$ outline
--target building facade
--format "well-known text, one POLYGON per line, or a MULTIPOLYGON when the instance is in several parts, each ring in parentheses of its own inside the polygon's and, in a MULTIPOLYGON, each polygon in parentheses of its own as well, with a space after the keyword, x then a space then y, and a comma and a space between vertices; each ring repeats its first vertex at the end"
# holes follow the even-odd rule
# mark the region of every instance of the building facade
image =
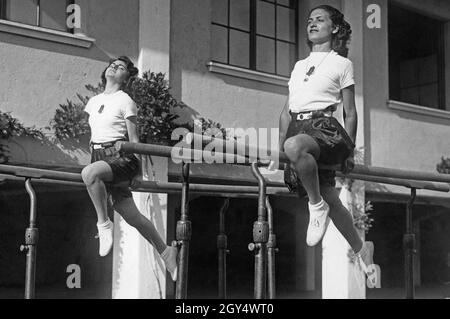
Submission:
MULTIPOLYGON (((359 119, 357 147, 362 150, 365 165, 433 172, 442 156, 450 157, 450 67, 450 3, 445 0, 321 0, 99 0, 95 1, 29 0, 0 0, 0 111, 10 113, 27 125, 43 128, 49 125, 59 104, 77 99, 76 94, 88 95, 85 85, 98 83, 102 72, 112 56, 129 55, 142 72, 148 70, 165 73, 170 82, 172 94, 189 107, 180 113, 182 120, 189 121, 198 116, 209 118, 228 128, 277 128, 279 115, 287 97, 287 83, 294 63, 308 55, 305 27, 309 10, 320 4, 333 5, 344 13, 353 30, 349 56, 355 66, 356 100, 359 119)), ((17 138, 10 142, 13 164, 75 170, 89 162, 87 143, 69 142, 42 145, 29 138, 17 138)), ((381 209, 373 237, 389 247, 382 225, 390 218, 388 212, 394 212, 400 221, 408 189, 366 183, 364 194, 367 200, 375 202, 376 214, 381 209)), ((443 218, 445 226, 440 235, 447 229, 450 198, 448 194, 420 191, 419 200, 421 204, 416 230, 420 232, 420 225, 434 216, 443 218)), ((304 259, 314 259, 309 251, 296 247, 296 289, 315 289, 317 282, 312 274, 319 270, 304 259)), ((295 215, 296 202, 287 205, 281 201, 277 205, 290 215, 283 222, 303 224, 295 215)), ((173 236, 170 226, 177 196, 168 198, 169 223, 168 236, 173 236)), ((450 253, 447 243, 438 247, 441 254, 450 253)), ((176 169, 169 166, 168 175, 176 175, 176 169)), ((233 171, 218 172, 233 177, 233 171)), ((289 262, 289 256, 282 255, 280 259, 289 262)), ((378 257, 388 259, 386 253, 378 257)), ((287 244, 293 238, 285 238, 287 244)))

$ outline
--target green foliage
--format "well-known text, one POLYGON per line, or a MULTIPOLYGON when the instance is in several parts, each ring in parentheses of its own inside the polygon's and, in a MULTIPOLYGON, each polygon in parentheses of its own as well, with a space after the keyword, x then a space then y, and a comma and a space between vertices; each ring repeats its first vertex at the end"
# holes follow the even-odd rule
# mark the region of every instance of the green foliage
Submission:
MULTIPOLYGON (((371 202, 362 203, 357 201, 353 201, 351 205, 350 209, 354 217, 354 223, 355 227, 363 231, 367 234, 372 226, 374 219, 371 215, 370 211, 373 211, 373 206, 371 202)), ((344 177, 336 177, 337 181, 341 184, 347 186, 350 192, 358 193, 360 190, 360 184, 356 183, 355 184, 355 180, 344 177)), ((361 166, 364 162, 364 149, 365 148, 361 147, 354 150, 354 156, 355 164, 360 164, 361 166)))
POLYGON ((213 121, 212 120, 201 117, 195 120, 193 124, 188 126, 189 131, 194 132, 202 133, 203 135, 212 136, 216 138, 221 138, 226 139, 227 137, 227 132, 225 128, 223 128, 221 124, 213 121))
MULTIPOLYGON (((42 131, 34 127, 27 127, 22 124, 19 120, 15 118, 9 113, 5 113, 0 111, 0 140, 7 140, 14 136, 29 136, 37 139, 42 141, 45 137, 42 131)), ((0 163, 6 163, 9 158, 9 151, 7 145, 0 144, 0 163)))
POLYGON ((437 164, 437 170, 439 173, 446 174, 450 174, 450 158, 446 158, 442 157, 441 159, 441 163, 437 164))
POLYGON ((13 136, 28 136, 36 138, 40 140, 44 138, 43 132, 39 129, 35 128, 35 126, 31 127, 26 127, 16 118, 12 117, 10 113, 4 113, 0 111, 0 138, 7 139, 13 136))
POLYGON ((76 103, 69 100, 67 100, 67 104, 60 104, 58 109, 57 109, 54 117, 50 123, 51 128, 53 129, 56 137, 61 140, 65 140, 71 138, 77 138, 86 134, 90 134, 90 129, 88 123, 88 117, 84 110, 87 100, 80 95, 78 93, 77 96, 80 101, 76 103))
POLYGON ((168 145, 172 144, 171 137, 173 130, 180 126, 174 122, 179 116, 172 113, 175 107, 184 107, 184 103, 180 103, 169 93, 169 86, 163 73, 145 72, 142 78, 137 78, 126 91, 136 103, 138 108, 138 131, 141 142, 155 144, 161 144, 168 145))
POLYGON ((366 205, 358 204, 354 205, 354 210, 355 214, 354 219, 354 223, 355 227, 361 230, 364 230, 366 234, 367 234, 372 226, 372 224, 374 220, 371 216, 371 211, 373 211, 373 207, 372 203, 369 201, 364 204, 366 205))

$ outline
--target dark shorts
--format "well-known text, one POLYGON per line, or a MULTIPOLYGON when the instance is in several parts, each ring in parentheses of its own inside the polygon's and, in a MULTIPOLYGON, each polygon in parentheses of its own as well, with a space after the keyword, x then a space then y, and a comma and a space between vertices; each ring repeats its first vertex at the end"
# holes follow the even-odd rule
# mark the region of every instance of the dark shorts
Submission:
MULTIPOLYGON (((310 136, 318 143, 320 150, 320 155, 317 164, 336 165, 340 165, 349 157, 355 146, 345 130, 334 117, 320 117, 307 120, 296 120, 293 115, 287 132, 286 139, 301 134, 305 134, 310 136)), ((284 172, 284 180, 291 192, 297 192, 302 197, 306 195, 306 191, 301 184, 301 182, 296 173, 288 164, 284 172)), ((319 169, 319 184, 323 186, 335 186, 335 171, 319 169)))
POLYGON ((98 161, 105 161, 111 167, 113 174, 113 179, 112 183, 107 184, 107 192, 111 195, 113 203, 119 202, 125 199, 132 197, 129 187, 133 178, 139 173, 139 161, 135 155, 119 152, 113 147, 97 149, 91 149, 91 163, 98 161))

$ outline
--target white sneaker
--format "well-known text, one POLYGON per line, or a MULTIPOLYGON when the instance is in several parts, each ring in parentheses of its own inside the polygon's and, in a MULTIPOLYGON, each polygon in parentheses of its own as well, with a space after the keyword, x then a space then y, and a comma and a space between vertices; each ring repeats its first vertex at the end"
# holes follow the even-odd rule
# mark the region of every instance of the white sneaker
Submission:
POLYGON ((103 257, 107 255, 108 255, 112 248, 113 244, 113 224, 114 223, 109 220, 108 221, 101 225, 97 225, 98 230, 98 234, 95 238, 99 238, 99 255, 103 257))
POLYGON ((177 278, 178 266, 178 248, 175 246, 167 246, 166 250, 161 254, 161 256, 165 263, 167 271, 169 272, 173 281, 176 282, 177 278))
POLYGON ((318 244, 323 237, 328 226, 329 222, 328 213, 329 215, 329 206, 323 199, 322 202, 316 205, 308 204, 309 208, 309 213, 310 219, 308 227, 307 232, 306 242, 308 246, 314 246, 318 244))

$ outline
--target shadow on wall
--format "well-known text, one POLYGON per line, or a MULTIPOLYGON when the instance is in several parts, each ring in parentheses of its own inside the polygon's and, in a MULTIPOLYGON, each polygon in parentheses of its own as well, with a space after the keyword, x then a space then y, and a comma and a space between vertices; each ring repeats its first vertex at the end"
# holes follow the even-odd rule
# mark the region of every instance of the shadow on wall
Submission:
POLYGON ((179 125, 182 125, 187 123, 192 124, 193 124, 195 119, 201 117, 201 114, 193 108, 189 106, 182 102, 183 107, 173 109, 173 113, 179 116, 174 122, 179 125))
MULTIPOLYGON (((417 114, 407 111, 395 110, 391 110, 392 113, 396 116, 404 120, 415 121, 413 122, 432 124, 443 126, 448 126, 450 121, 449 119, 445 118, 441 118, 434 116, 425 116, 421 114, 417 114)), ((430 110, 434 110, 431 107, 430 110)))
POLYGON ((90 161, 89 144, 89 136, 84 136, 77 140, 58 141, 47 139, 39 141, 29 137, 17 137, 6 141, 10 155, 10 159, 9 163, 20 165, 36 165, 53 166, 76 167, 87 165, 90 161))
MULTIPOLYGON (((106 61, 110 58, 110 54, 102 49, 97 44, 93 44, 91 48, 87 50, 86 48, 78 47, 67 44, 57 43, 50 42, 45 40, 30 38, 22 36, 5 33, 0 33, 0 42, 4 44, 9 44, 17 46, 23 49, 33 49, 41 51, 45 51, 52 54, 56 53, 73 57, 73 56, 95 60, 100 61, 106 61)), ((123 52, 127 52, 127 50, 123 52)))
MULTIPOLYGON (((131 1, 111 0, 100 0, 95 2, 89 1, 80 1, 76 3, 80 6, 80 21, 81 31, 90 37, 95 39, 95 43, 88 49, 60 43, 7 33, 0 32, 0 42, 7 43, 27 48, 35 49, 52 53, 58 53, 70 57, 74 56, 101 61, 107 61, 111 55, 119 54, 124 54, 136 56, 138 51, 139 33, 139 23, 136 23, 139 13, 139 1, 135 0, 131 1)), ((39 10, 41 10, 40 17, 41 19, 40 24, 44 27, 61 31, 66 32, 67 25, 66 20, 67 15, 64 4, 49 6, 41 3, 39 10)), ((24 20, 23 13, 19 13, 13 20, 24 20)), ((18 5, 17 10, 25 10, 18 5)), ((69 36, 73 34, 68 33, 69 36)))

